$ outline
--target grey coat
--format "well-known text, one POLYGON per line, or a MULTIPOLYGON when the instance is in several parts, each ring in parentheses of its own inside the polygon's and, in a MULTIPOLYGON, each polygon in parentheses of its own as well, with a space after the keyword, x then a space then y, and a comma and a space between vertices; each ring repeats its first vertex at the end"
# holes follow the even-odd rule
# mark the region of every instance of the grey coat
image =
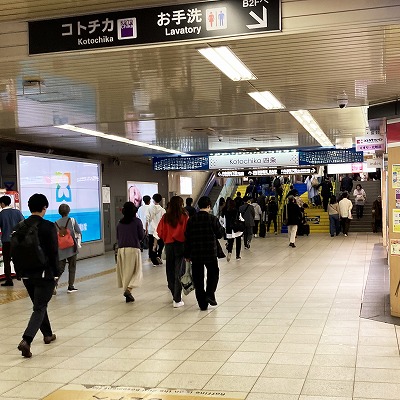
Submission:
POLYGON ((67 222, 68 218, 71 218, 67 226, 68 230, 69 229, 74 240, 76 245, 70 248, 64 249, 59 249, 59 260, 64 260, 77 254, 78 254, 79 250, 77 246, 77 243, 76 234, 81 234, 81 231, 78 224, 76 220, 70 217, 66 216, 56 221, 56 223, 61 227, 65 226, 67 222), (73 225, 72 221, 76 222, 73 225), (74 248, 74 247, 76 248, 76 252, 74 248))
POLYGON ((255 226, 254 217, 255 219, 255 212, 254 208, 251 204, 245 203, 239 209, 239 213, 240 211, 241 215, 245 222, 245 225, 248 226, 252 227, 255 226))

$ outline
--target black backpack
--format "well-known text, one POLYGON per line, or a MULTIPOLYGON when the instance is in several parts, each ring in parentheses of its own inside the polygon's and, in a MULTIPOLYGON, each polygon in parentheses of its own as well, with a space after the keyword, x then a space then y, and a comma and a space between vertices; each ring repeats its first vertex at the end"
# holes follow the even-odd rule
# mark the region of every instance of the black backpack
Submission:
POLYGON ((10 243, 11 247, 11 256, 17 276, 22 277, 22 273, 27 273, 28 276, 36 273, 43 272, 47 263, 47 259, 40 244, 38 233, 38 226, 41 221, 35 221, 33 222, 28 219, 20 222, 14 229, 11 235, 11 239, 10 243))
POLYGON ((273 186, 276 188, 280 187, 281 186, 281 182, 279 178, 275 178, 273 182, 273 186))

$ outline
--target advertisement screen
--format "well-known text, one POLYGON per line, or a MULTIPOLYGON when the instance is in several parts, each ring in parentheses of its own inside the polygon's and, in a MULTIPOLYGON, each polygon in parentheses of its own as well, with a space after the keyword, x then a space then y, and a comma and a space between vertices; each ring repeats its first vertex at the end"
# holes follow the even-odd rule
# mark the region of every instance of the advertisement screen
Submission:
POLYGON ((151 197, 158 192, 158 183, 152 182, 147 182, 127 181, 127 200, 133 202, 135 206, 139 208, 142 204, 142 200, 143 196, 147 195, 151 197))
POLYGON ((54 222, 61 217, 58 212, 59 206, 63 203, 68 204, 71 210, 69 216, 75 218, 82 232, 82 242, 100 240, 102 236, 101 221, 101 205, 100 171, 99 164, 95 162, 76 161, 72 159, 59 159, 30 154, 18 153, 20 203, 21 211, 25 217, 29 217, 28 198, 35 193, 43 193, 50 203, 44 218, 54 222))

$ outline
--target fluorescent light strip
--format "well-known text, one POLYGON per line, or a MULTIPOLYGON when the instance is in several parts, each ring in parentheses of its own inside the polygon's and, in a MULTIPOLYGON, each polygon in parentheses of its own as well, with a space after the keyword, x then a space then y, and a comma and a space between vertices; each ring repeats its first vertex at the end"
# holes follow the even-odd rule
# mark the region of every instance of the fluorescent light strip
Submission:
POLYGON ((179 155, 186 154, 176 150, 170 149, 160 146, 150 144, 121 137, 116 135, 103 133, 98 131, 88 129, 75 126, 73 125, 66 124, 62 125, 54 126, 57 128, 63 129, 92 136, 98 137, 123 143, 136 146, 150 149, 174 154, 181 154, 179 155))
POLYGON ((269 91, 266 91, 262 92, 252 92, 248 93, 251 97, 266 109, 268 110, 277 109, 283 109, 286 107, 269 91))
POLYGON ((251 80, 258 79, 244 64, 232 51, 229 47, 222 46, 220 47, 210 47, 198 49, 199 52, 233 81, 251 80))
POLYGON ((299 110, 297 111, 290 111, 290 114, 309 132, 311 136, 323 146, 333 146, 333 144, 319 126, 317 122, 307 110, 299 110))

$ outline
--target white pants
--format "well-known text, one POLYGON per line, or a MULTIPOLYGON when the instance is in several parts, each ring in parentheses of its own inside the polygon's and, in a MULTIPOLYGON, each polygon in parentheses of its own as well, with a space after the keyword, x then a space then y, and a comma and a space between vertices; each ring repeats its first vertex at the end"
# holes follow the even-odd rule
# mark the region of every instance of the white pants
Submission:
POLYGON ((295 243, 295 240, 298 227, 297 225, 289 225, 288 228, 288 234, 290 243, 295 243))

